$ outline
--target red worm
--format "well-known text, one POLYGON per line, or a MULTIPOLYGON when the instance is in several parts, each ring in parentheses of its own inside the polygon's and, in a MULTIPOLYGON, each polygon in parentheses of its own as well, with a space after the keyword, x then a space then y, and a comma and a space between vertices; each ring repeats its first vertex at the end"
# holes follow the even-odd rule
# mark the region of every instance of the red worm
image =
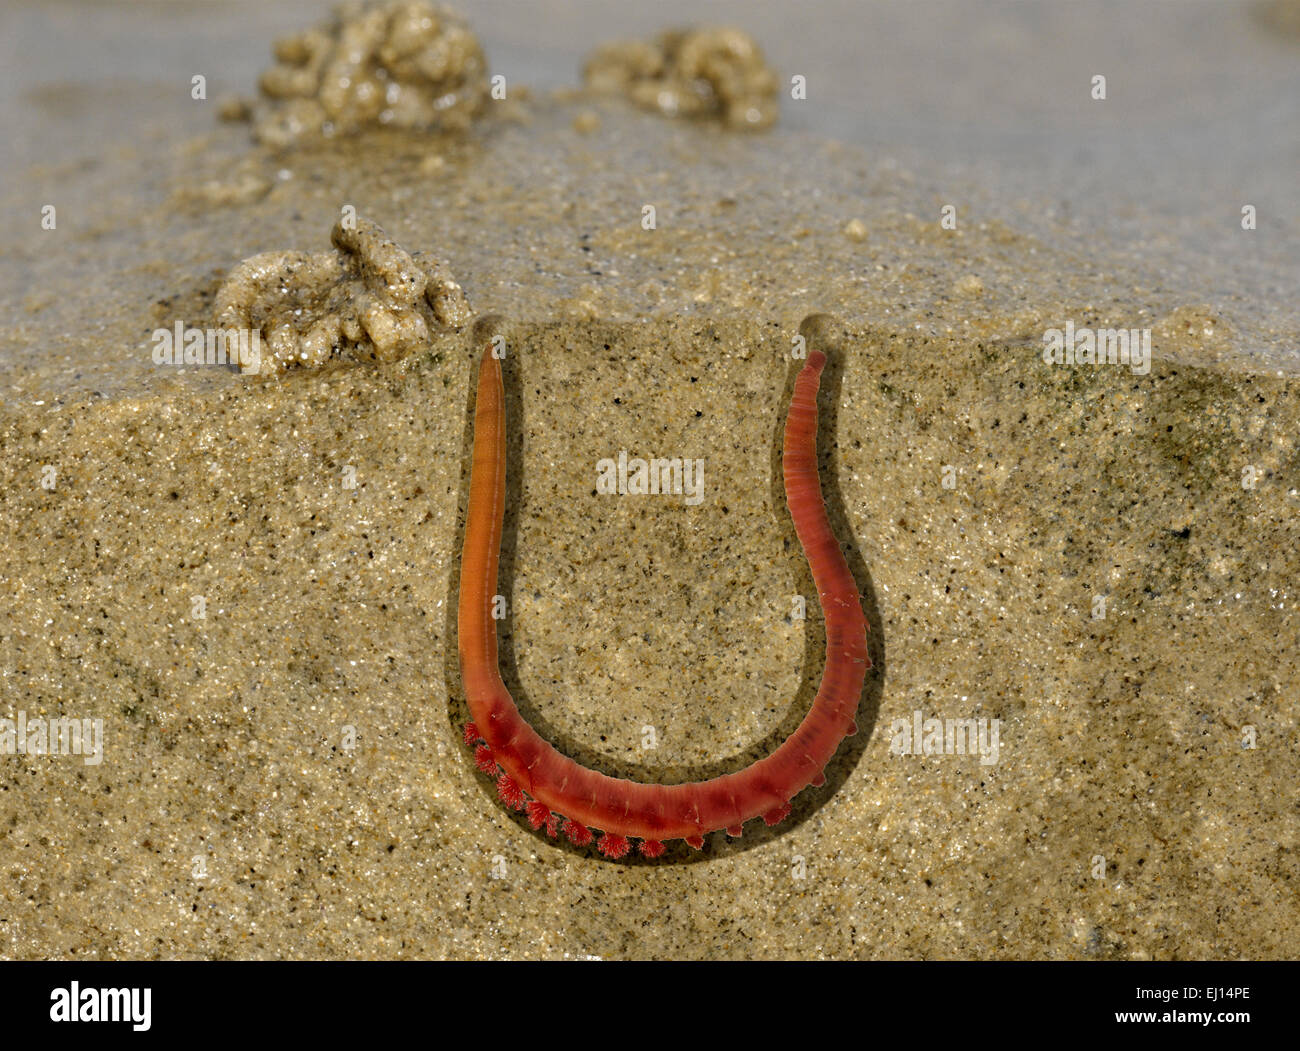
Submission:
POLYGON ((591 827, 604 832, 597 846, 606 857, 622 857, 630 850, 630 838, 640 839, 640 853, 652 858, 663 853, 663 841, 681 837, 698 850, 705 834, 721 829, 739 837, 744 821, 760 816, 771 826, 790 813, 790 800, 806 786, 824 784, 824 768, 845 737, 858 731, 854 718, 868 667, 867 624, 854 578, 828 522, 816 462, 817 395, 826 355, 813 349, 795 382, 784 434, 783 471, 788 507, 816 585, 825 620, 826 661, 818 694, 802 723, 775 752, 740 771, 700 782, 666 785, 632 782, 590 770, 557 751, 524 720, 499 675, 497 632, 490 608, 497 588, 499 553, 504 513, 506 461, 502 369, 489 344, 479 367, 470 492, 462 560, 458 615, 460 668, 471 718, 463 734, 482 771, 496 776, 500 798, 514 809, 526 809, 531 825, 583 845, 592 842, 591 827))

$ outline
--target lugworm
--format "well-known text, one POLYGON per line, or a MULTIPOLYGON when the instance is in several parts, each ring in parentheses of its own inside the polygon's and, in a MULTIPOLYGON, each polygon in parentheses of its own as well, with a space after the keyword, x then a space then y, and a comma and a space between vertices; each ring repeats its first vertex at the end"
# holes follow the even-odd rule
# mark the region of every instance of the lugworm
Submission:
POLYGON ((530 824, 554 837, 562 832, 578 846, 591 843, 593 827, 603 833, 596 846, 605 857, 623 858, 636 838, 643 856, 661 856, 665 840, 681 838, 698 850, 705 834, 722 829, 738 837, 745 821, 760 816, 772 826, 791 813, 790 800, 806 786, 824 784, 824 768, 846 736, 857 732, 855 716, 869 661, 866 622, 857 586, 831 528, 822 496, 816 458, 817 396, 826 354, 812 348, 795 382, 784 433, 783 474, 787 504, 818 592, 825 623, 826 655, 820 686, 809 712, 788 739, 770 755, 737 772, 698 782, 662 785, 615 778, 580 765, 548 744, 521 716, 499 673, 497 632, 491 608, 496 591, 505 499, 506 467, 504 393, 501 362, 486 344, 478 373, 470 486, 459 592, 458 633, 461 675, 471 720, 464 728, 465 744, 476 748, 477 767, 496 778, 499 797, 511 808, 526 811, 530 824))

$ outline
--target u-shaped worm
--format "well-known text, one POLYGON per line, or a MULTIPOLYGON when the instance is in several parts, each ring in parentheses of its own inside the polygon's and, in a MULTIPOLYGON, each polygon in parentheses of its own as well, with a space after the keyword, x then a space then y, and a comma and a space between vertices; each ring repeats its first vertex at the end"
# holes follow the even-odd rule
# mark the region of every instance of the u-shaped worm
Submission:
POLYGON ((854 578, 828 522, 816 461, 817 397, 826 354, 813 348, 795 382, 784 431, 783 472, 786 499, 799 540, 813 575, 825 621, 826 655, 820 686, 809 712, 789 738, 770 755, 737 772, 700 782, 664 785, 615 778, 583 766, 556 750, 523 719, 499 675, 497 629, 490 610, 496 591, 505 499, 506 466, 504 392, 501 363, 488 343, 478 370, 470 491, 462 559, 458 613, 459 656, 462 679, 471 719, 463 732, 481 770, 496 776, 500 799, 515 809, 525 809, 534 830, 545 826, 552 838, 561 832, 580 846, 591 842, 593 828, 603 832, 597 846, 606 857, 626 856, 636 838, 643 856, 661 856, 665 840, 681 838, 698 850, 706 833, 721 829, 739 837, 744 821, 761 816, 771 826, 789 814, 791 798, 806 786, 825 783, 823 769, 845 737, 856 732, 855 713, 870 661, 866 635, 868 626, 854 578))

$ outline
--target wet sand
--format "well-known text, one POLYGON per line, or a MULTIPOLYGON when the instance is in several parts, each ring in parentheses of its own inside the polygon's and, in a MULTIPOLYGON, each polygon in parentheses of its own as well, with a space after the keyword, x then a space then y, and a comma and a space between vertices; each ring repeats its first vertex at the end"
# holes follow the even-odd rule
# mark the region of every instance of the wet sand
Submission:
POLYGON ((467 138, 375 134, 282 155, 250 146, 246 127, 218 126, 180 141, 128 142, 89 169, 72 164, 47 173, 64 206, 60 234, 18 232, 7 255, 0 379, 0 657, 5 717, 103 719, 104 757, 0 755, 0 955, 19 958, 1279 958, 1297 953, 1296 730, 1300 385, 1284 359, 1257 350, 1295 344, 1295 310, 1282 301, 1232 312, 1200 285, 1163 283, 1156 265, 1081 256, 994 214, 943 231, 931 178, 864 150, 791 130, 740 136, 580 94, 539 92, 490 112, 467 138), (242 259, 265 250, 319 251, 349 202, 406 248, 445 256, 476 310, 509 319, 510 484, 503 573, 503 674, 526 714, 566 753, 615 775, 680 781, 738 769, 770 749, 808 709, 822 657, 819 617, 792 618, 795 596, 814 597, 779 486, 779 436, 800 320, 831 311, 837 351, 823 388, 820 445, 825 496, 866 601, 874 663, 855 736, 785 823, 630 864, 544 839, 503 808, 463 745, 453 612, 466 500, 473 351, 468 328, 432 331, 427 350, 392 364, 343 363, 256 378, 225 368, 154 366, 149 333, 176 320, 206 325, 220 280, 242 259), (704 500, 595 495, 597 462, 620 453, 703 458, 704 500), (1152 328, 1151 369, 1045 364, 1043 330, 1065 325, 1152 328), (997 756, 900 754, 900 733, 920 718, 998 720, 997 756))

